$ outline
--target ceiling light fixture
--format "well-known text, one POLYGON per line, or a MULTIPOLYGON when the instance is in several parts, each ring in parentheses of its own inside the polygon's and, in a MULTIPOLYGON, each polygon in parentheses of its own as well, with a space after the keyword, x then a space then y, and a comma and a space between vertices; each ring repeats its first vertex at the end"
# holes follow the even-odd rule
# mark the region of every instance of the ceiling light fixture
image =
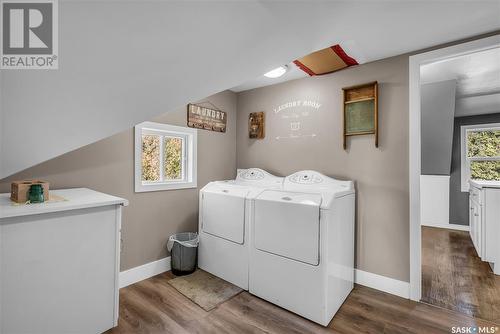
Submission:
POLYGON ((276 78, 280 77, 286 73, 288 69, 288 67, 287 65, 283 65, 264 74, 265 77, 272 78, 276 78))

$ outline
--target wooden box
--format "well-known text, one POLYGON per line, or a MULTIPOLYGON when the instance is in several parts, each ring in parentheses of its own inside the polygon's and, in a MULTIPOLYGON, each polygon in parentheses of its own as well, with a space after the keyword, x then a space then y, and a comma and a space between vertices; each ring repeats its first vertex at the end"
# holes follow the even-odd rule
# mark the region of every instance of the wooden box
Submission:
POLYGON ((43 188, 44 198, 45 202, 49 200, 49 183, 45 181, 37 180, 23 180, 21 181, 15 181, 11 183, 11 200, 18 203, 23 203, 27 202, 29 197, 28 193, 31 185, 36 184, 41 184, 43 188))

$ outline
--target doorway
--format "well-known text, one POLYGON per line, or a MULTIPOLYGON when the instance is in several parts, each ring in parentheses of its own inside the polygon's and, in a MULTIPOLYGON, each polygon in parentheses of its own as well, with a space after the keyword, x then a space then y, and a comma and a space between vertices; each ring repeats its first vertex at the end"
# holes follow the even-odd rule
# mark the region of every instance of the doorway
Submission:
MULTIPOLYGON (((421 191, 426 189, 421 189, 422 161, 422 141, 421 82, 421 67, 427 65, 478 52, 485 51, 500 47, 500 35, 494 36, 411 56, 409 60, 409 115, 410 141, 409 159, 410 189, 410 299, 418 301, 422 301, 422 263, 422 246, 426 247, 430 246, 422 243, 422 221, 421 206, 422 202, 421 191)), ((450 258, 463 258, 465 254, 453 253, 452 249, 461 248, 466 252, 470 251, 468 231, 452 230, 446 233, 440 233, 437 226, 424 231, 424 237, 435 238, 435 240, 449 240, 448 246, 442 241, 441 255, 447 252, 444 250, 448 247, 450 258)), ((445 264, 451 261, 443 258, 445 264)), ((444 188, 448 184, 445 179, 444 188)))

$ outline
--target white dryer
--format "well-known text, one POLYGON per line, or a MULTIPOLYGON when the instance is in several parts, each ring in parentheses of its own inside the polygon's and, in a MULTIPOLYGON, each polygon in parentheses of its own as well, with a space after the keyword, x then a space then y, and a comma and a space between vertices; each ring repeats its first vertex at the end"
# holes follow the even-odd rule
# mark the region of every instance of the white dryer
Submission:
POLYGON ((355 192, 352 181, 339 181, 314 171, 300 171, 285 178, 282 190, 265 190, 256 197, 251 227, 252 243, 250 249, 249 288, 251 293, 311 320, 325 326, 329 323, 353 288, 354 276, 354 220, 355 192))
POLYGON ((253 201, 257 195, 266 189, 282 189, 283 178, 275 176, 261 169, 253 168, 237 170, 237 179, 233 180, 209 182, 200 192, 199 225, 199 232, 198 267, 236 285, 248 291, 249 231, 249 223, 253 209, 253 201))

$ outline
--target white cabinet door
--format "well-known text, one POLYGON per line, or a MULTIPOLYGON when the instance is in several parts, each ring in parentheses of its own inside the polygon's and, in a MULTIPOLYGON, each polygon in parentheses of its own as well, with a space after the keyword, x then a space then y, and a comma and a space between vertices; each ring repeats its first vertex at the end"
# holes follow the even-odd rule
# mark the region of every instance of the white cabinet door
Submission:
MULTIPOLYGON (((484 260, 495 264, 495 268, 500 268, 500 193, 500 189, 486 189, 484 192, 484 197, 482 209, 483 243, 484 241, 483 248, 484 252, 482 258, 484 260)), ((498 269, 494 271, 498 273, 498 269)))
POLYGON ((474 209, 472 200, 469 197, 469 234, 472 241, 474 238, 474 234, 473 217, 473 211, 474 209))
POLYGON ((482 241, 481 240, 481 207, 476 201, 470 200, 470 235, 474 246, 479 257, 481 257, 482 253, 481 248, 482 241))
POLYGON ((0 307, 2 319, 0 334, 12 333, 101 333, 115 326, 117 282, 117 262, 119 214, 115 206, 100 207, 20 217, 6 218, 0 225, 0 258, 1 266, 0 307))
POLYGON ((475 213, 474 213, 476 224, 476 249, 479 257, 483 257, 482 246, 482 206, 476 203, 475 208, 475 213))

